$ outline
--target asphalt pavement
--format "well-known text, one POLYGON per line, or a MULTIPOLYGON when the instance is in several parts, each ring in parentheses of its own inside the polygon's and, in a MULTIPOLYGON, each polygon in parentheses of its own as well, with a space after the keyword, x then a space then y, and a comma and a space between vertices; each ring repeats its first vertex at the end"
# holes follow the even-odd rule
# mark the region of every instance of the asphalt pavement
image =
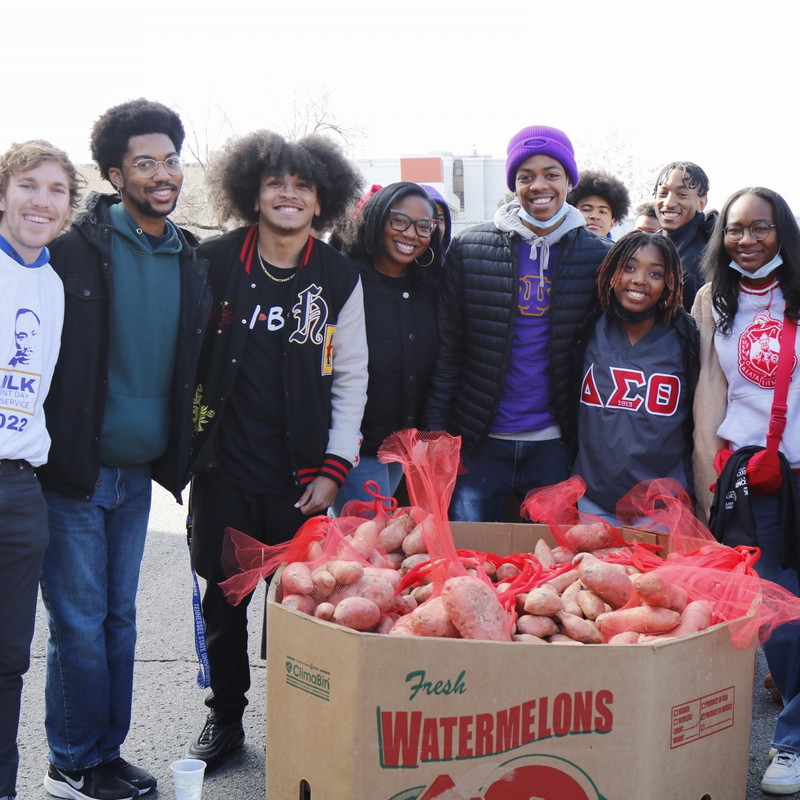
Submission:
MULTIPOLYGON (((122 753, 125 758, 149 770, 159 780, 159 788, 148 797, 166 799, 174 798, 169 764, 181 756, 186 743, 199 732, 205 719, 204 692, 196 686, 197 662, 193 643, 192 582, 184 530, 185 510, 156 485, 138 596, 138 621, 139 635, 136 662, 132 727, 122 753)), ((265 664, 260 658, 261 630, 265 592, 260 588, 250 607, 250 651, 252 684, 244 722, 247 744, 222 767, 205 778, 202 800, 259 800, 265 798, 265 664)), ((17 800, 45 800, 50 797, 41 783, 47 767, 47 747, 44 729, 44 681, 47 626, 40 601, 30 669, 25 678, 19 739, 20 757, 17 800)), ((759 650, 756 667, 746 800, 761 800, 766 797, 758 786, 767 763, 769 747, 778 707, 761 684, 767 668, 759 650)), ((706 800, 742 800, 738 798, 711 798, 706 800)), ((702 800, 698 798, 676 798, 676 800, 702 800)), ((800 793, 788 797, 800 798, 800 793)))

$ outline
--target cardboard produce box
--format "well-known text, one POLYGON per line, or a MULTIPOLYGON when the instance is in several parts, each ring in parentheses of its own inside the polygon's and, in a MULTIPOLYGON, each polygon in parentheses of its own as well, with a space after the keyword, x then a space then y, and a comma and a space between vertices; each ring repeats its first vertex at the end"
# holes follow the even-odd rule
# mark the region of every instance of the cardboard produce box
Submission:
MULTIPOLYGON (((542 645, 396 637, 354 632, 285 608, 276 603, 280 590, 277 580, 270 589, 267 611, 267 705, 266 800, 644 800, 734 800, 745 797, 755 651, 734 649, 724 625, 684 638, 646 645, 542 645)), ((453 528, 456 545, 504 554, 531 550, 537 538, 550 535, 544 525, 455 524, 453 528)), ((653 541, 651 534, 628 530, 627 537, 653 541)))

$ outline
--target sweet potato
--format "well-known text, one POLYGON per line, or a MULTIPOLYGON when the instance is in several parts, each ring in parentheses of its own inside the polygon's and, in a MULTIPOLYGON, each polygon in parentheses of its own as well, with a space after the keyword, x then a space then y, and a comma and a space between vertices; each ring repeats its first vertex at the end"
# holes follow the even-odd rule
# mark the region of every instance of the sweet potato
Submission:
POLYGON ((680 614, 673 610, 653 606, 643 605, 637 607, 622 609, 601 614, 596 620, 604 640, 608 640, 613 636, 624 631, 635 631, 639 633, 665 633, 677 627, 681 620, 680 614))
POLYGON ((396 636, 414 637, 415 634, 411 625, 411 618, 410 614, 400 617, 395 623, 389 633, 389 635, 396 636))
POLYGON ((402 552, 394 552, 390 553, 387 553, 385 558, 386 562, 386 566, 395 570, 400 570, 401 565, 405 557, 402 552))
POLYGON ((316 603, 310 595, 294 594, 283 595, 281 603, 284 607, 311 615, 313 615, 316 607, 316 603))
POLYGON ((576 596, 577 603, 584 617, 589 620, 595 620, 601 614, 606 612, 607 606, 603 600, 591 590, 587 589, 581 589, 576 596))
POLYGON ((353 583, 362 577, 364 568, 362 564, 356 561, 333 559, 327 563, 327 570, 331 573, 338 584, 343 585, 353 583))
POLYGON ((534 644, 547 644, 546 640, 537 636, 529 634, 520 633, 512 635, 512 640, 516 642, 534 644))
POLYGON ((549 616, 543 616, 527 614, 518 616, 515 627, 518 634, 527 634, 536 636, 542 638, 558 632, 558 627, 554 619, 549 616))
POLYGON ((511 627, 509 617, 499 600, 493 588, 479 579, 468 576, 451 577, 443 584, 441 597, 447 614, 464 639, 496 641, 511 641, 511 627))
POLYGON ((403 561, 402 560, 399 570, 401 577, 409 571, 420 564, 425 562, 430 561, 430 556, 426 553, 420 553, 405 557, 403 561))
POLYGON ((639 574, 632 579, 634 588, 636 592, 645 604, 653 606, 659 606, 681 612, 685 609, 688 603, 688 596, 685 590, 671 582, 657 569, 646 573, 639 574))
POLYGON ((533 553, 544 568, 551 568, 554 564, 553 555, 549 546, 543 539, 538 539, 535 545, 533 553))
POLYGON ((581 645, 582 643, 562 633, 556 633, 552 635, 547 637, 546 641, 553 644, 581 645))
POLYGON ((561 596, 562 610, 574 615, 579 615, 582 613, 577 601, 577 596, 582 587, 581 580, 576 580, 571 584, 565 588, 561 596))
POLYGON ((601 640, 600 632, 597 628, 596 624, 579 616, 562 611, 556 615, 561 627, 562 632, 572 639, 585 644, 599 644, 601 640))
POLYGON ((494 564, 487 560, 482 563, 482 567, 488 578, 494 582, 499 581, 498 575, 498 571, 494 564))
POLYGON ((527 614, 536 615, 551 616, 563 609, 561 599, 552 586, 545 585, 530 590, 524 597, 523 609, 527 614))
POLYGON ((602 521, 588 524, 579 524, 571 527, 563 534, 566 546, 577 552, 588 552, 608 547, 618 542, 616 535, 602 521))
POLYGON ((503 581, 512 580, 519 575, 521 571, 516 565, 509 563, 504 563, 497 567, 495 577, 497 581, 503 581))
POLYGON ((388 568, 389 564, 387 557, 388 556, 378 549, 374 549, 369 556, 368 561, 369 565, 379 568, 388 568))
POLYGON ((365 574, 355 582, 338 587, 330 596, 330 601, 337 605, 345 598, 356 596, 368 598, 376 604, 383 614, 395 608, 396 590, 392 583, 383 576, 365 574))
POLYGON ((403 615, 410 613, 413 609, 417 607, 418 603, 412 594, 399 594, 396 599, 396 607, 398 614, 403 615))
POLYGON ((343 598, 335 607, 333 621, 338 624, 359 631, 368 631, 375 627, 380 620, 381 612, 377 604, 368 598, 356 596, 343 598))
POLYGON ((369 558, 378 540, 379 531, 377 523, 373 520, 369 520, 362 523, 353 533, 351 539, 352 547, 366 560, 369 558))
POLYGON ((335 608, 334 604, 327 602, 321 602, 316 608, 314 612, 314 616, 320 619, 328 621, 332 621, 335 608))
POLYGON ((323 567, 319 567, 312 572, 312 580, 314 585, 313 596, 320 600, 327 598, 336 587, 336 579, 328 570, 323 567))
POLYGON ((374 566, 368 566, 364 568, 364 576, 370 576, 379 577, 387 581, 393 585, 395 590, 399 590, 402 578, 397 571, 393 569, 374 566))
POLYGON ((575 559, 579 576, 585 587, 591 590, 615 609, 626 604, 632 591, 632 583, 624 568, 620 565, 610 564, 594 557, 588 553, 580 553, 575 559))
POLYGON ((435 596, 415 609, 410 613, 411 628, 415 635, 428 637, 459 638, 459 632, 451 620, 444 606, 442 596, 435 596))
POLYGON ((428 583, 414 588, 411 594, 417 605, 420 605, 428 600, 432 597, 436 587, 434 583, 428 583))
POLYGON ((303 562, 291 562, 286 564, 281 574, 281 585, 285 595, 293 594, 310 595, 314 589, 314 582, 312 578, 311 570, 307 564, 303 562))
POLYGON ((551 557, 554 565, 556 566, 572 562, 577 553, 577 551, 561 546, 551 549, 551 557))
POLYGON ((395 614, 383 614, 375 627, 374 626, 372 633, 388 634, 394 626, 399 616, 395 614))
POLYGON ((421 522, 416 525, 404 538, 402 544, 402 550, 408 556, 416 554, 429 552, 427 550, 426 538, 436 534, 436 522, 434 517, 430 515, 421 522))
POLYGON ((637 644, 639 641, 642 635, 635 631, 623 631, 623 632, 616 634, 609 639, 608 644, 612 645, 625 644, 637 644))
POLYGON ((323 544, 319 541, 313 541, 309 544, 306 559, 309 562, 314 562, 319 560, 323 555, 323 544))
POLYGON ((579 577, 578 569, 572 569, 550 579, 543 584, 551 586, 560 594, 579 577))
POLYGON ((710 602, 703 600, 698 600, 688 603, 681 614, 681 622, 673 629, 663 634, 650 636, 642 636, 639 641, 650 641, 669 638, 675 638, 699 632, 708 628, 711 623, 714 608, 710 602))
POLYGON ((378 534, 378 541, 387 553, 401 552, 402 548, 402 543, 407 531, 406 523, 407 517, 404 519, 395 519, 389 522, 378 534))

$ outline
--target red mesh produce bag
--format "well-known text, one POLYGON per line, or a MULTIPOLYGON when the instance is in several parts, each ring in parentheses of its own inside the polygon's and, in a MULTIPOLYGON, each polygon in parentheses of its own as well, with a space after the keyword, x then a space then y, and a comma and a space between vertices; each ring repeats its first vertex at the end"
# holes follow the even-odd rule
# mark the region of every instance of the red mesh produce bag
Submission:
POLYGON ((356 517, 364 519, 385 518, 390 517, 397 507, 397 502, 395 498, 382 496, 379 491, 379 485, 373 479, 364 483, 365 492, 372 497, 368 500, 351 500, 345 503, 340 514, 341 517, 356 517))
POLYGON ((573 476, 563 482, 550 486, 534 489, 528 492, 520 507, 522 518, 547 524, 557 545, 571 552, 623 546, 627 543, 617 529, 606 520, 594 514, 578 511, 577 502, 585 493, 585 482, 580 476, 573 476), (589 542, 598 545, 592 547, 589 542))
POLYGON ((321 515, 307 521, 291 541, 274 547, 267 547, 240 532, 227 529, 224 555, 229 570, 245 569, 219 584, 232 604, 238 603, 262 580, 284 564, 281 580, 281 603, 287 607, 359 630, 375 630, 382 624, 387 630, 394 622, 400 573, 388 565, 386 550, 380 537, 387 524, 387 520, 365 520, 357 518, 332 519, 321 515))
MULTIPOLYGON (((708 601, 713 607, 712 624, 727 622, 734 646, 745 648, 764 641, 779 624, 800 622, 800 599, 776 584, 759 578, 753 567, 760 555, 759 549, 743 547, 731 548, 718 543, 708 529, 694 516, 691 500, 679 483, 671 479, 660 479, 640 483, 618 502, 616 510, 619 523, 669 533, 669 554, 665 560, 654 555, 649 548, 637 543, 604 557, 607 562, 636 567, 641 572, 657 572, 670 584, 684 589, 690 601, 708 601)), ((573 524, 577 517, 583 524, 591 515, 578 514, 574 505, 583 493, 583 481, 574 477, 563 483, 530 493, 524 504, 530 515, 548 523, 557 542, 564 542, 565 526, 573 524)), ((633 593, 627 607, 638 605, 642 601, 633 593)))
POLYGON ((444 562, 453 560, 459 565, 448 519, 448 509, 459 470, 461 439, 442 432, 422 432, 416 429, 406 429, 394 433, 385 440, 378 451, 378 458, 382 463, 397 462, 402 464, 410 500, 414 507, 430 512, 431 518, 423 531, 428 554, 433 562, 437 562, 445 569, 440 582, 452 574, 444 562))
POLYGON ((233 605, 237 605, 257 587, 261 581, 272 575, 284 562, 307 561, 313 543, 326 539, 330 526, 330 519, 325 516, 317 516, 306 521, 291 540, 275 545, 267 545, 244 533, 232 528, 226 528, 221 555, 221 564, 227 579, 219 584, 229 602, 233 605))

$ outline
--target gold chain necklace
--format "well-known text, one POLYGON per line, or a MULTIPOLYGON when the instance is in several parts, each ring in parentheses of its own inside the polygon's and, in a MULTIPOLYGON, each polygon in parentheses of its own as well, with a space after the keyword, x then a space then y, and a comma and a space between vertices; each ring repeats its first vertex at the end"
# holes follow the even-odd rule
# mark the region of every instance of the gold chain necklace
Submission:
POLYGON ((258 258, 261 268, 265 275, 273 281, 279 283, 285 283, 290 281, 294 276, 294 270, 288 277, 284 278, 278 278, 269 272, 266 267, 262 258, 259 247, 257 251, 258 258))

